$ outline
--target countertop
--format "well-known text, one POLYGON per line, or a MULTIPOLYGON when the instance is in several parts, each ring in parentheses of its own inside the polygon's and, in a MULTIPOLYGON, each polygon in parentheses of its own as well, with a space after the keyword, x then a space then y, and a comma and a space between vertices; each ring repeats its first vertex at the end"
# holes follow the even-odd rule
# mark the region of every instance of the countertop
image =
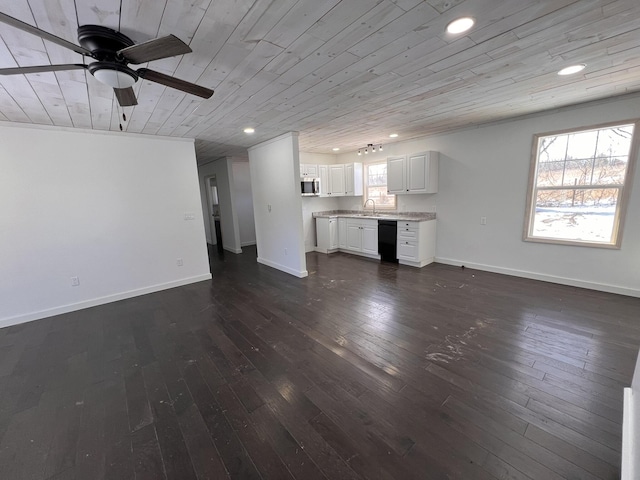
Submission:
POLYGON ((325 218, 340 217, 357 218, 380 219, 403 221, 428 221, 436 219, 436 212, 377 212, 374 214, 370 211, 344 210, 328 210, 330 211, 313 212, 312 214, 313 218, 325 218))

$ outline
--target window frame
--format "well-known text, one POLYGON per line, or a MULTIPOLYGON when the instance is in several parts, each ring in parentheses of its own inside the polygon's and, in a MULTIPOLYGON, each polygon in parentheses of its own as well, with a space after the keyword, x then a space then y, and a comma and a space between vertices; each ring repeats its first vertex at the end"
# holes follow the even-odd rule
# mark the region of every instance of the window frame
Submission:
MULTIPOLYGON (((531 153, 525 215, 523 230, 523 241, 559 245, 579 246, 595 248, 616 249, 621 249, 625 218, 631 194, 636 162, 639 153, 640 135, 640 119, 635 119, 610 122, 595 125, 572 128, 542 133, 534 134, 531 153), (543 137, 565 135, 609 128, 624 125, 633 125, 633 134, 630 147, 624 181, 620 187, 616 186, 611 188, 619 188, 620 192, 613 224, 613 241, 609 243, 596 242, 573 239, 558 239, 547 237, 532 236, 533 222, 535 218, 534 210, 536 205, 535 198, 537 192, 538 162, 538 157, 540 142, 543 137)), ((599 187, 588 187, 580 186, 580 189, 596 189, 599 187)), ((573 189, 571 185, 566 185, 567 190, 573 189)))
MULTIPOLYGON (((363 193, 364 205, 369 199, 369 186, 368 182, 369 176, 369 166, 374 165, 386 164, 387 160, 385 159, 381 161, 374 161, 363 165, 364 169, 363 180, 363 193)), ((387 176, 387 182, 384 184, 387 188, 387 195, 393 197, 393 206, 380 205, 376 204, 375 210, 388 210, 390 211, 397 210, 397 194, 390 194, 388 191, 388 174, 387 176)), ((373 207, 368 205, 363 209, 373 209, 373 207)))

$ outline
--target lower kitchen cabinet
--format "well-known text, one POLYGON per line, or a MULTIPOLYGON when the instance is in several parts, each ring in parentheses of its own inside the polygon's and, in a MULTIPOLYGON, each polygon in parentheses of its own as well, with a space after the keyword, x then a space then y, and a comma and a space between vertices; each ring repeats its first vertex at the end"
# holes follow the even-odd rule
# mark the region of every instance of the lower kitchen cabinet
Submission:
POLYGON ((347 252, 359 254, 375 258, 379 258, 378 251, 378 224, 376 219, 344 218, 337 218, 317 217, 316 223, 317 246, 315 250, 322 253, 330 253, 339 249, 347 252))
POLYGON ((338 217, 332 217, 330 218, 316 218, 316 224, 317 244, 316 251, 323 253, 329 253, 338 250, 339 247, 338 242, 339 237, 338 226, 338 217))
MULTIPOLYGON (((331 253, 338 250, 378 259, 378 219, 343 217, 317 217, 316 222, 317 244, 316 251, 323 253, 331 253)), ((397 220, 397 258, 400 264, 416 267, 422 267, 433 262, 435 258, 436 226, 436 220, 422 221, 413 221, 397 220)))
POLYGON ((346 222, 346 218, 342 217, 338 219, 338 245, 339 249, 346 249, 347 243, 347 235, 346 222))
POLYGON ((415 221, 397 221, 397 257, 400 264, 408 265, 416 267, 422 267, 433 262, 435 258, 436 226, 435 220, 419 222, 415 221))
POLYGON ((362 219, 346 218, 346 251, 361 253, 370 256, 374 256, 378 257, 378 223, 377 219, 362 219))

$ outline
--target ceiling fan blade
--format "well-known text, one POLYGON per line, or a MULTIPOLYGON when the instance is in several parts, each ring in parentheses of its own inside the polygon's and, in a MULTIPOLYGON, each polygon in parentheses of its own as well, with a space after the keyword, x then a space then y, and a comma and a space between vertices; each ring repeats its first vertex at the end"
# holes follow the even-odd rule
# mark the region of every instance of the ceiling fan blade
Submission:
POLYGON ((0 22, 7 24, 24 31, 40 37, 51 42, 74 51, 83 55, 92 56, 92 53, 88 50, 84 48, 36 27, 10 16, 0 12, 0 22))
POLYGON ((141 68, 136 71, 138 75, 146 80, 152 81, 184 92, 204 98, 209 98, 213 95, 214 91, 210 89, 167 75, 151 70, 145 68, 141 68))
POLYGON ((118 51, 118 54, 125 58, 129 63, 136 64, 140 64, 154 60, 161 59, 192 52, 191 48, 181 40, 173 35, 163 37, 127 47, 118 51))
POLYGON ((61 64, 59 65, 46 65, 36 66, 16 67, 0 69, 0 75, 26 74, 35 73, 50 72, 70 70, 79 69, 84 69, 88 67, 83 64, 61 64))
POLYGON ((134 91, 132 87, 126 88, 114 88, 114 91, 119 104, 121 107, 134 106, 138 104, 134 91))

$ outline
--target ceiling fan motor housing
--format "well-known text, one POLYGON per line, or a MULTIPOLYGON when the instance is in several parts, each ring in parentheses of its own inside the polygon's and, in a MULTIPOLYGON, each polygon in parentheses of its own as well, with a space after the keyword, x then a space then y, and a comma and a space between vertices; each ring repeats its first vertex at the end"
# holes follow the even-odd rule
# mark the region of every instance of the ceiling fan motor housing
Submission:
POLYGON ((95 25, 83 25, 78 28, 78 41, 83 47, 92 52, 94 58, 99 61, 110 61, 124 63, 126 62, 122 57, 118 57, 117 52, 122 49, 132 46, 135 44, 130 38, 120 32, 110 29, 111 28, 95 25))

